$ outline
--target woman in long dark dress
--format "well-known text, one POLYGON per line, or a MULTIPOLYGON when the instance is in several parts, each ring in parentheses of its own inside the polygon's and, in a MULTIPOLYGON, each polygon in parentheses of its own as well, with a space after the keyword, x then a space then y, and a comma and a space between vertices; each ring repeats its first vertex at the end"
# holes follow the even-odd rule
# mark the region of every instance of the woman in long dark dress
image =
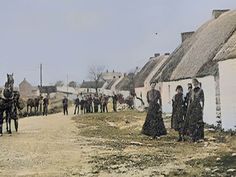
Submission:
POLYGON ((144 124, 142 129, 142 133, 148 136, 150 136, 154 138, 156 138, 167 134, 166 130, 162 116, 162 109, 161 111, 162 104, 161 95, 159 91, 157 90, 155 90, 156 83, 152 82, 154 83, 151 83, 151 88, 152 88, 147 94, 147 100, 149 104, 149 106, 147 116, 144 124))
POLYGON ((194 142, 204 138, 204 125, 203 118, 204 100, 204 92, 201 87, 200 84, 200 83, 197 79, 193 79, 193 82, 194 88, 191 95, 189 106, 187 113, 187 118, 189 122, 189 129, 191 137, 194 142))
POLYGON ((178 85, 176 89, 177 94, 173 97, 172 102, 172 116, 171 121, 172 125, 171 126, 174 130, 179 132, 179 137, 178 141, 182 141, 184 138, 183 132, 184 126, 184 111, 185 105, 183 93, 183 89, 182 86, 178 85))

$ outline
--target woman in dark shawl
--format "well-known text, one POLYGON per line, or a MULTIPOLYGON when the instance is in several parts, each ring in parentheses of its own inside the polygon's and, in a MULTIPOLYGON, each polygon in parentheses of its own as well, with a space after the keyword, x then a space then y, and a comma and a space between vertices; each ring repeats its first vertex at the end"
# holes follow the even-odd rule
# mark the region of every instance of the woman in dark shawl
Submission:
POLYGON ((189 105, 186 118, 188 121, 190 134, 192 138, 193 142, 195 142, 201 139, 204 139, 204 125, 203 118, 204 100, 204 92, 201 87, 200 83, 197 79, 193 79, 193 82, 194 88, 192 91, 189 103, 189 105))
POLYGON ((179 142, 183 140, 184 136, 183 134, 184 122, 184 113, 185 103, 184 101, 183 90, 182 86, 178 85, 176 89, 177 94, 173 97, 172 102, 172 111, 171 126, 174 130, 179 132, 179 138, 178 140, 179 142))
POLYGON ((149 104, 149 106, 147 116, 144 124, 142 129, 142 133, 148 136, 150 136, 154 138, 156 138, 167 134, 166 130, 162 116, 162 104, 161 95, 159 91, 155 89, 156 83, 152 82, 154 83, 151 83, 151 89, 147 94, 147 100, 149 104))

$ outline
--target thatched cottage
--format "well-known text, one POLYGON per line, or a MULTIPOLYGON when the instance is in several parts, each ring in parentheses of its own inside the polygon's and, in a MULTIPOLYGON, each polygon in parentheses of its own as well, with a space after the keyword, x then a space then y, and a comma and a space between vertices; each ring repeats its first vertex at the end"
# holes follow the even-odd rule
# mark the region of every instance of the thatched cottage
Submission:
MULTIPOLYGON (((138 97, 142 99, 144 103, 144 106, 148 106, 147 99, 147 93, 149 89, 150 91, 150 82, 157 71, 161 70, 160 69, 167 60, 169 56, 168 52, 164 55, 160 56, 159 52, 158 54, 155 54, 154 57, 150 57, 149 61, 145 64, 143 68, 137 73, 134 79, 135 79, 135 92, 137 96, 138 97)), ((140 100, 136 100, 135 103, 135 105, 136 107, 141 106, 142 102, 141 104, 140 100)))
POLYGON ((90 93, 96 93, 96 88, 97 87, 99 94, 101 90, 101 89, 105 83, 104 81, 99 81, 97 85, 98 86, 96 86, 96 82, 94 81, 83 81, 78 90, 79 93, 87 94, 90 93))
POLYGON ((40 95, 40 91, 38 87, 36 87, 32 86, 24 77, 24 79, 19 85, 19 91, 21 95, 22 98, 26 99, 30 98, 34 98, 40 95))
POLYGON ((152 80, 156 80, 160 83, 158 85, 162 94, 163 104, 163 110, 166 112, 171 112, 171 100, 175 93, 175 89, 177 85, 182 85, 186 91, 188 82, 191 82, 191 78, 195 77, 198 78, 201 83, 205 93, 205 107, 204 116, 205 122, 212 124, 216 124, 217 120, 217 117, 222 120, 222 127, 226 129, 233 129, 236 124, 236 96, 234 92, 236 89, 236 81, 233 77, 236 73, 236 11, 220 10, 213 10, 213 18, 204 24, 195 32, 182 33, 182 44, 173 52, 165 63, 163 69, 157 71, 152 80))

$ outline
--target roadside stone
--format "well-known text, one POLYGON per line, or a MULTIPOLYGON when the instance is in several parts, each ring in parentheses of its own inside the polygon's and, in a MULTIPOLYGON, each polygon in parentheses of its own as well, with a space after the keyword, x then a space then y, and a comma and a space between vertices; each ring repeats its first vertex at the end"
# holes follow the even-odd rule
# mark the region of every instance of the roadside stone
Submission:
POLYGON ((208 141, 212 141, 215 142, 216 140, 217 139, 212 137, 208 139, 208 141))
POLYGON ((222 158, 217 158, 216 161, 220 161, 221 159, 222 158))
POLYGON ((233 152, 232 157, 236 157, 236 153, 234 153, 233 152))
POLYGON ((235 172, 236 170, 236 169, 228 169, 227 172, 230 173, 235 172))
POLYGON ((220 170, 218 168, 214 168, 216 169, 212 170, 212 173, 214 173, 220 170))

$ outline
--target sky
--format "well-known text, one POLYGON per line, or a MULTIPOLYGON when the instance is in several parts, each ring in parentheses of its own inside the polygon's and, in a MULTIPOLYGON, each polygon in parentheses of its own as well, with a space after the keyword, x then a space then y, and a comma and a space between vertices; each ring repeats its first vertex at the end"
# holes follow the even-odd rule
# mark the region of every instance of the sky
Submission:
POLYGON ((14 73, 15 82, 17 86, 24 78, 34 85, 39 85, 39 64, 43 63, 43 84, 46 85, 54 83, 60 79, 66 82, 67 74, 70 81, 82 82, 82 80, 88 80, 88 71, 91 66, 103 66, 107 69, 123 72, 128 72, 137 66, 142 67, 154 53, 171 53, 181 42, 180 32, 194 31, 204 23, 212 18, 212 9, 236 9, 236 0, 137 0, 10 0, 0 0, 0 85, 4 84, 7 73, 14 73))

